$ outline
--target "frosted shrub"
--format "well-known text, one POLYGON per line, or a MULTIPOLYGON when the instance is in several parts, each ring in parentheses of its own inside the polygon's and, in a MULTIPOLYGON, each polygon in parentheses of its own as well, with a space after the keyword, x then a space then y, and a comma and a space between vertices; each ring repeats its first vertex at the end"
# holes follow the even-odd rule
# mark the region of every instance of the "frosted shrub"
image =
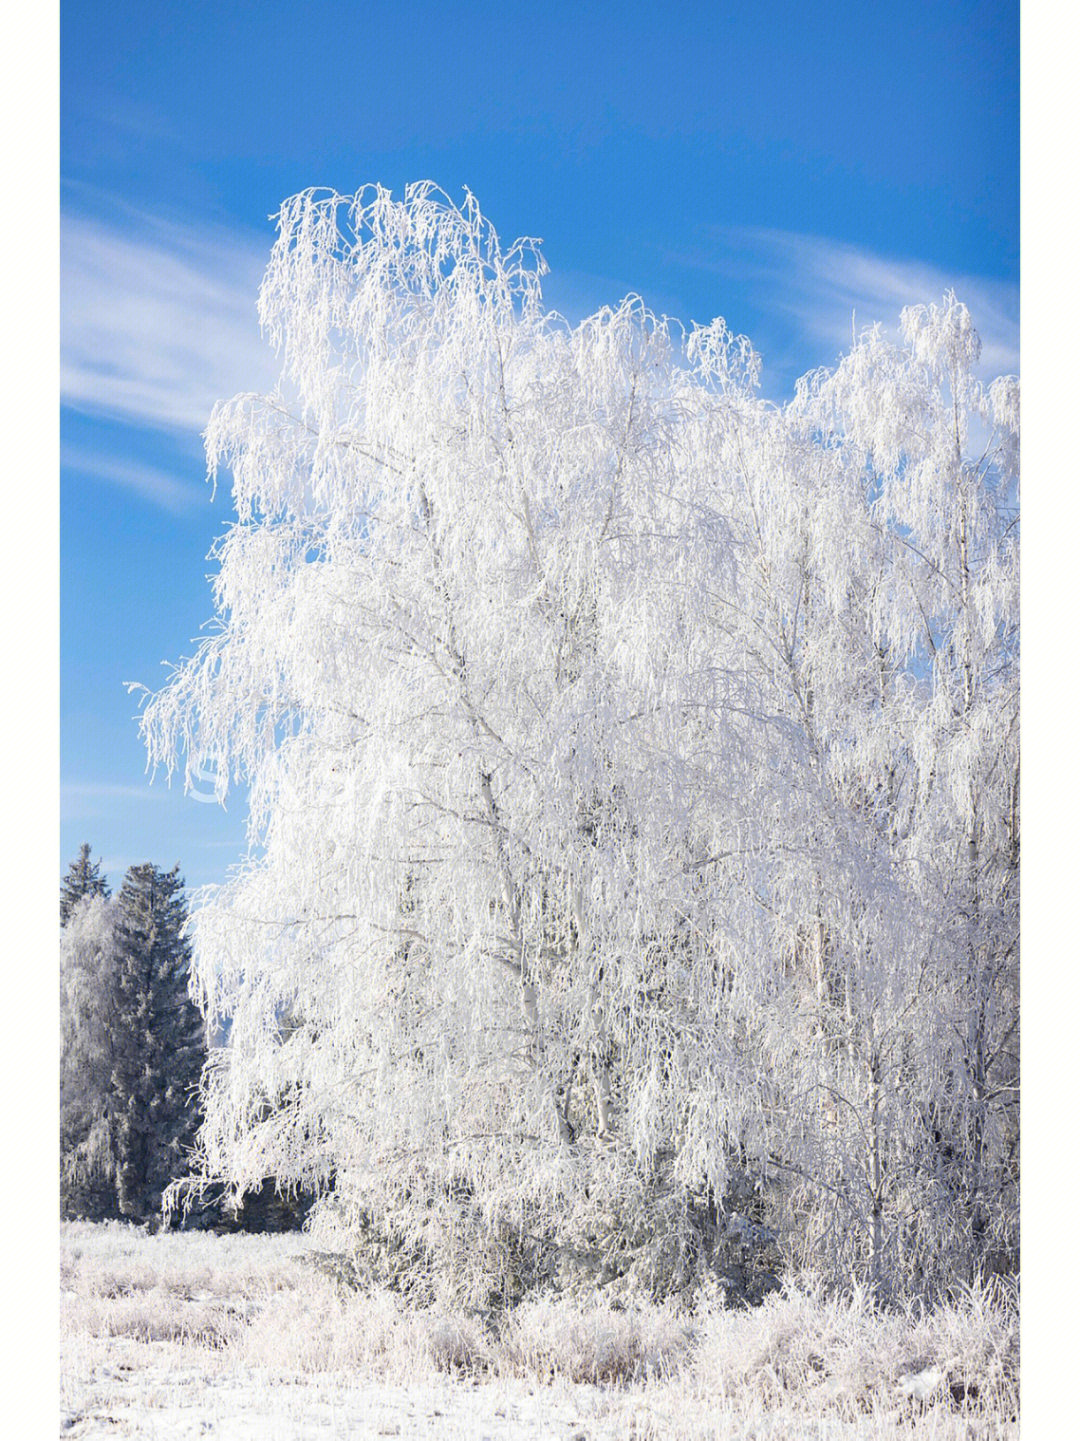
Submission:
POLYGON ((716 1246, 732 1209, 765 1226, 789 1261, 890 1295, 1014 1265, 1016 1247, 1018 870, 1017 383, 977 381, 978 336, 956 297, 905 312, 900 346, 869 330, 833 371, 809 375, 782 409, 757 397, 754 351, 719 322, 684 334, 632 296, 573 327, 543 306, 538 247, 525 239, 504 248, 470 195, 460 207, 424 184, 397 200, 377 186, 350 198, 307 192, 286 202, 260 301, 261 321, 283 360, 279 387, 219 405, 206 432, 210 467, 231 469, 237 521, 215 550, 218 625, 143 712, 151 759, 193 772, 208 753, 249 788, 251 855, 194 915, 196 981, 210 1018, 231 1017, 230 1044, 206 1070, 199 1175, 243 1192, 270 1175, 320 1194, 311 1220, 320 1245, 355 1258, 369 1242, 378 1279, 423 1299, 493 1307, 539 1287, 623 1278, 654 1296, 682 1291, 725 1263, 716 1246))
POLYGON ((499 1368, 515 1374, 541 1377, 561 1376, 573 1381, 598 1383, 627 1382, 674 1375, 689 1348, 691 1336, 689 1323, 668 1308, 653 1306, 617 1309, 601 1300, 581 1305, 550 1297, 529 1300, 507 1315, 499 1336, 499 1368))
POLYGON ((1016 1416, 1019 1411, 1019 1292, 1014 1282, 992 1282, 971 1287, 927 1312, 912 1328, 911 1353, 940 1359, 945 1369, 945 1383, 951 1398, 976 1413, 1016 1416))
POLYGON ((384 1291, 344 1292, 320 1276, 309 1276, 305 1283, 261 1309, 255 1318, 236 1327, 229 1342, 234 1352, 248 1364, 301 1373, 349 1371, 374 1374, 405 1383, 434 1371, 466 1372, 485 1368, 490 1345, 478 1320, 408 1307, 397 1297, 384 1291))
POLYGON ((820 1285, 789 1286, 754 1309, 714 1313, 703 1320, 693 1360, 693 1374, 703 1390, 741 1398, 755 1396, 765 1405, 822 1414, 832 1411, 851 1418, 879 1408, 883 1402, 909 1414, 920 1389, 904 1383, 912 1374, 929 1376, 926 1400, 977 1415, 1014 1417, 1018 1410, 1018 1328, 1015 1308, 1000 1289, 975 1288, 921 1316, 913 1310, 881 1312, 865 1290, 846 1297, 826 1294, 820 1285))

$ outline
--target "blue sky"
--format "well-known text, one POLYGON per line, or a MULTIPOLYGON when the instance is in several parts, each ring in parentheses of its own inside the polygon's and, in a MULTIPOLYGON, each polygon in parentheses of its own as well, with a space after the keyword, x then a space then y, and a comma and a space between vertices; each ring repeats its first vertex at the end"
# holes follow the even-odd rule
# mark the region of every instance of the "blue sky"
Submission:
POLYGON ((1015 3, 784 4, 592 4, 275 3, 96 4, 66 0, 61 15, 61 866, 89 839, 115 880, 132 861, 180 862, 191 885, 221 880, 244 846, 242 796, 224 812, 148 780, 127 680, 156 687, 210 617, 207 551, 232 515, 226 485, 212 502, 203 478, 200 433, 215 399, 271 381, 274 359, 259 339, 253 303, 273 232, 268 218, 287 195, 314 184, 349 192, 374 179, 395 188, 428 177, 454 195, 467 184, 506 240, 521 233, 543 237, 549 301, 574 320, 630 291, 684 322, 722 316, 764 353, 766 390, 780 399, 799 372, 834 360, 858 324, 894 320, 903 304, 936 299, 951 284, 973 309, 988 371, 1018 370, 1019 181, 1018 12, 1015 3))

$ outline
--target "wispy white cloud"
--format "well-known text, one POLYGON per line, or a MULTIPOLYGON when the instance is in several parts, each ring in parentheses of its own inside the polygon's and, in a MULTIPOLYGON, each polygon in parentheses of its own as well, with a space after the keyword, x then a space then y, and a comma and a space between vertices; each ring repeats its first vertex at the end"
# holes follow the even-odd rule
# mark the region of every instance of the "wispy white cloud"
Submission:
POLYGON ((78 474, 103 480, 130 490, 173 514, 184 514, 192 511, 207 499, 203 488, 180 480, 158 468, 128 459, 120 459, 107 452, 66 445, 61 448, 61 466, 78 474))
POLYGON ((1019 373, 1019 290, 1015 284, 970 275, 953 274, 921 262, 892 258, 836 241, 783 230, 749 227, 723 227, 711 231, 706 242, 695 250, 670 257, 686 265, 736 280, 754 299, 756 309, 781 321, 793 349, 804 350, 808 341, 826 364, 851 345, 852 334, 876 322, 895 328, 901 310, 908 305, 937 302, 949 288, 968 306, 983 342, 981 368, 984 374, 1019 373))
POLYGON ((120 211, 110 220, 70 212, 63 216, 61 234, 62 304, 61 349, 61 400, 74 408, 174 433, 198 434, 204 428, 215 400, 270 384, 276 368, 272 354, 260 336, 255 311, 257 289, 269 252, 270 234, 262 245, 248 237, 120 211))
POLYGON ((164 801, 169 797, 165 788, 122 784, 90 782, 86 783, 63 782, 60 787, 61 817, 65 820, 75 820, 96 816, 116 802, 124 800, 149 801, 164 801))

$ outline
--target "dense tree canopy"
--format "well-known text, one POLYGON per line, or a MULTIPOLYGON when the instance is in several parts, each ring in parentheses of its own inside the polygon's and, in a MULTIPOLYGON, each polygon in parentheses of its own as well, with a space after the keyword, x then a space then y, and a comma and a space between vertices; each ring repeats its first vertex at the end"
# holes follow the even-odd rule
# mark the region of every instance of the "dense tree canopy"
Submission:
POLYGON ((231 468, 238 519, 217 548, 217 629, 144 710, 151 758, 195 769, 207 753, 250 786, 252 855, 196 916, 196 977, 208 1014, 232 1017, 231 1045, 207 1071, 201 1163, 242 1191, 269 1174, 324 1192, 313 1222, 339 1241, 390 1239, 399 1277, 480 1295, 571 1273, 672 1289, 703 1273, 737 1220, 828 1275, 920 1289, 1010 1258, 1015 1245, 1017 870, 1017 381, 977 381, 978 337, 957 299, 904 311, 900 343, 873 328, 834 369, 807 376, 783 408, 757 396, 757 356, 719 320, 684 334, 631 297, 573 327, 542 306, 542 260, 529 240, 504 249, 470 196, 459 209, 426 185, 397 201, 377 187, 349 199, 307 192, 287 202, 261 296, 261 320, 284 360, 278 390, 219 405, 206 436, 211 466, 231 468))

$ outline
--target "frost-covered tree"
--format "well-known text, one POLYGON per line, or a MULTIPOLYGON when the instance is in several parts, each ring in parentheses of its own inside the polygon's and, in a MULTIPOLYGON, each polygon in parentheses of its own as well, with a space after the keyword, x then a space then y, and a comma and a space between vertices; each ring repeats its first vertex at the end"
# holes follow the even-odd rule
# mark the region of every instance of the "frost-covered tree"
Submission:
POLYGON ((230 1043, 206 1071, 202 1172, 244 1191, 270 1175, 323 1192, 312 1224, 373 1258, 385 1244, 396 1278, 485 1297, 542 1279, 628 1276, 659 1291, 684 1285, 713 1260, 728 1209, 768 1222, 791 1252, 833 1276, 930 1287, 1012 1245, 1015 1136, 1016 652, 1016 382, 976 383, 977 340, 962 305, 905 312, 901 344, 869 331, 834 371, 808 377, 783 409, 756 396, 757 356, 720 321, 679 334, 632 297, 573 327, 542 306, 542 261, 530 240, 503 249, 470 195, 460 208, 424 184, 397 201, 379 187, 347 199, 308 192, 286 203, 260 302, 261 322, 284 358, 278 389, 218 406, 206 436, 211 469, 231 468, 238 520, 217 548, 218 627, 143 713, 151 759, 195 770, 207 752, 250 786, 252 857, 195 915, 195 974, 208 1017, 232 1017, 230 1043))
POLYGON ((68 891, 85 882, 82 897, 71 904, 61 934, 61 1195, 64 1214, 97 1218, 123 1215, 144 1221, 159 1212, 164 1188, 186 1169, 198 1117, 196 1091, 205 1054, 203 1020, 188 993, 190 949, 182 933, 187 911, 178 871, 163 872, 151 865, 131 867, 119 895, 111 901, 86 846, 64 885, 68 891))
POLYGON ((86 896, 108 896, 109 892, 107 884, 100 872, 100 862, 93 862, 90 858, 90 844, 84 843, 80 848, 78 857, 70 864, 68 872, 61 882, 60 917, 62 926, 66 924, 78 903, 86 896))
POLYGON ((163 1192, 170 1181, 186 1172, 198 1118, 197 1088, 206 1053, 203 1018, 189 994, 190 946, 184 934, 186 903, 178 866, 167 872, 147 863, 129 868, 116 901, 115 988, 118 1023, 112 1042, 111 1088, 117 1200, 122 1216, 145 1220, 159 1212, 163 1192))
POLYGON ((949 294, 942 305, 904 311, 899 347, 874 328, 835 370, 807 377, 783 414, 785 458, 764 450, 751 463, 750 599, 741 606, 748 657, 763 657, 781 710, 803 749, 806 784, 819 788, 809 823, 787 863, 770 870, 771 903, 792 931, 792 961, 810 985, 790 987, 773 1054, 787 1056, 795 1095, 818 1098, 821 1114, 796 1109, 781 1160, 807 1183, 799 1200, 818 1216, 805 1232, 804 1255, 813 1261, 826 1219, 878 1282, 1005 1264, 1016 1248, 1018 831, 1018 386, 1013 379, 977 384, 978 339, 966 309, 949 294))
POLYGON ((115 1182, 114 1113, 112 1082, 114 1043, 121 1020, 116 985, 115 944, 115 904, 100 894, 87 894, 70 909, 60 938, 60 1161, 61 1207, 64 1216, 97 1219, 118 1215, 115 1182))

